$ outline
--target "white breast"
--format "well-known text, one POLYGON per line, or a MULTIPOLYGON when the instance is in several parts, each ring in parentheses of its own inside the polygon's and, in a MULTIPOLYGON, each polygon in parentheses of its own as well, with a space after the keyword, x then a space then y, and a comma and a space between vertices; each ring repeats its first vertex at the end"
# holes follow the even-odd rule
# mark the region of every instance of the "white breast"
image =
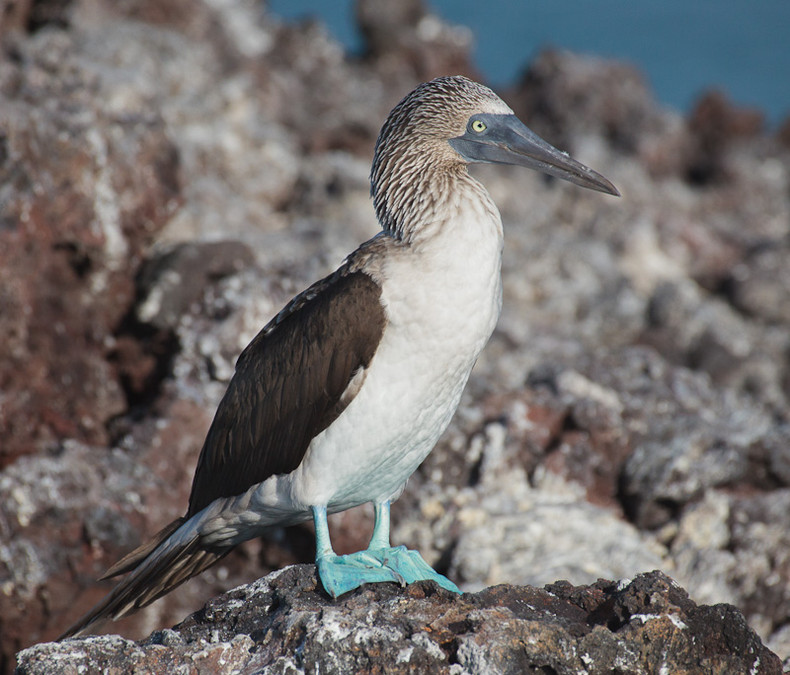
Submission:
POLYGON ((304 504, 326 503, 330 511, 397 496, 408 478, 434 446, 454 414, 473 365, 493 330, 501 308, 501 281, 502 227, 498 211, 486 194, 460 203, 453 216, 432 231, 430 239, 408 246, 392 244, 381 266, 382 298, 389 322, 360 392, 341 416, 311 443, 303 463, 288 480, 293 502, 304 504))

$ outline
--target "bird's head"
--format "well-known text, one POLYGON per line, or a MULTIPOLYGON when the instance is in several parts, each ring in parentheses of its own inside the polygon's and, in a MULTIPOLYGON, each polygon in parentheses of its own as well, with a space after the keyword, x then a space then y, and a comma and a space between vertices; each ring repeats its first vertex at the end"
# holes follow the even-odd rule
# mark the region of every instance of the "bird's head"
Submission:
POLYGON ((436 166, 449 166, 479 162, 521 165, 544 172, 587 188, 618 196, 619 192, 611 182, 540 138, 519 120, 505 102, 487 87, 461 76, 439 77, 420 85, 404 98, 391 112, 382 129, 377 142, 371 179, 375 193, 375 184, 385 176, 391 179, 393 171, 402 166, 412 171, 421 169, 429 160, 436 166))

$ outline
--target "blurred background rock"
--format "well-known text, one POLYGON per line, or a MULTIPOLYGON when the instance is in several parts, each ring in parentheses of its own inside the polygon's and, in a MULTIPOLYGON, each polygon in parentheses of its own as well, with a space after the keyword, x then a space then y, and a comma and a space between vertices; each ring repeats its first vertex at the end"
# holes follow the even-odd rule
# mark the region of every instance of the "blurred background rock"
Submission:
MULTIPOLYGON (((497 78, 473 57, 473 32, 438 18, 425 3, 357 2, 361 41, 352 54, 318 21, 288 22, 253 0, 17 0, 0 0, 0 11, 0 606, 0 667, 9 673, 18 649, 55 636, 109 588, 94 581, 116 559, 184 510, 197 454, 239 352, 282 304, 377 230, 366 182, 376 134, 388 110, 418 82, 451 72, 489 80, 534 130, 612 179, 624 195, 617 201, 505 166, 475 168, 501 209, 506 230, 504 312, 450 429, 393 508, 395 543, 407 543, 469 590, 496 583, 547 584, 563 578, 577 584, 660 568, 683 584, 697 603, 731 602, 740 608, 771 650, 790 657, 790 370, 790 123, 732 103, 733 95, 709 90, 684 112, 658 104, 643 72, 628 63, 551 48, 534 55, 513 77, 497 78)), ((136 638, 181 619, 215 593, 289 563, 313 560, 311 533, 293 527, 242 547, 216 567, 144 611, 105 630, 136 638)), ((362 508, 333 517, 334 540, 345 553, 366 544, 373 514, 362 508)))

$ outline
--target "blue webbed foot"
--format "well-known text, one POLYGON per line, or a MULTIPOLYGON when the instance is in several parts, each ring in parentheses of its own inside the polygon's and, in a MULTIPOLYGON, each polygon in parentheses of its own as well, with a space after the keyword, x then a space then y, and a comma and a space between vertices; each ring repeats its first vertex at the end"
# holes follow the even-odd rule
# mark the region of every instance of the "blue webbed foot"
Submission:
POLYGON ((433 570, 416 551, 407 550, 405 546, 389 547, 389 501, 375 504, 375 522, 373 535, 368 549, 347 555, 337 556, 331 547, 325 506, 312 506, 316 534, 317 564, 318 575, 327 593, 336 598, 367 583, 396 582, 403 586, 418 581, 429 580, 450 591, 460 594, 460 590, 447 578, 433 570))
POLYGON ((320 580, 328 594, 336 598, 367 583, 394 582, 404 585, 405 581, 396 571, 384 566, 378 558, 370 555, 370 551, 366 550, 351 554, 338 556, 330 554, 317 559, 316 563, 320 580))
POLYGON ((380 561, 382 565, 391 570, 407 584, 425 580, 434 581, 440 586, 450 591, 460 594, 462 593, 455 584, 444 576, 438 573, 429 565, 425 561, 417 551, 409 550, 404 546, 370 549, 366 552, 372 557, 380 561))

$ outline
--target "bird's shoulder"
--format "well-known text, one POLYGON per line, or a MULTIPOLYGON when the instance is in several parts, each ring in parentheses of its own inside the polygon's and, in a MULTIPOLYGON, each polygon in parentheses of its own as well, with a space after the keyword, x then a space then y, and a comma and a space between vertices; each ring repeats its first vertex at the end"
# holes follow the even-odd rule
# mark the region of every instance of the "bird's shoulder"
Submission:
POLYGON ((311 319, 317 321, 327 318, 330 314, 359 311, 362 306, 375 307, 373 299, 380 301, 381 293, 380 267, 377 263, 391 243, 386 238, 379 235, 367 241, 346 258, 341 266, 332 273, 315 282, 293 298, 267 323, 256 337, 241 354, 238 361, 240 363, 248 357, 248 352, 256 349, 256 341, 264 341, 284 324, 296 317, 301 316, 305 308, 310 306, 312 312, 311 319))

